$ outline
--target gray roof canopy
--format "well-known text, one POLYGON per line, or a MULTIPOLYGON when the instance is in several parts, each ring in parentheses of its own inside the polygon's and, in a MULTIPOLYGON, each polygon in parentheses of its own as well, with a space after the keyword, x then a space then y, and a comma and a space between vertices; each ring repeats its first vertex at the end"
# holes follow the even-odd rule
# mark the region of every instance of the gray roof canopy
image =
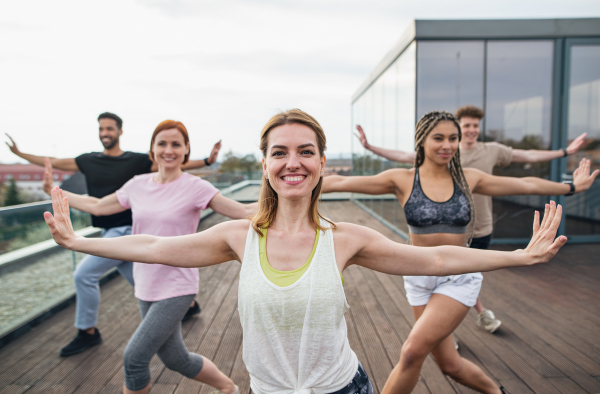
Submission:
POLYGON ((600 37, 600 18, 576 18, 574 19, 529 19, 491 20, 414 20, 401 37, 369 75, 352 97, 352 102, 356 101, 381 74, 388 68, 413 40, 429 40, 522 39, 589 37, 600 37))

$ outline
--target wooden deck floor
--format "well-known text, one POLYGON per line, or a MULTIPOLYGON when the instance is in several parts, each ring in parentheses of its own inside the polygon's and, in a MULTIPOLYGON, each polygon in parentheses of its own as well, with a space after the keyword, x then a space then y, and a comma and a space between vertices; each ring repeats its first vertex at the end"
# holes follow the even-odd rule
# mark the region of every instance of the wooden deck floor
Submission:
MULTIPOLYGON (((476 328, 473 310, 456 332, 461 355, 483 367, 486 372, 512 393, 600 393, 600 245, 566 246, 549 265, 486 273, 482 294, 483 302, 504 322, 498 332, 492 335, 476 328)), ((74 307, 69 307, 4 348, 0 349, 0 393, 120 393, 123 384, 122 353, 140 318, 132 288, 120 277, 103 286, 99 326, 104 339, 103 344, 76 356, 60 358, 58 352, 76 334, 73 325, 74 307)), ((411 309, 406 302, 402 279, 351 266, 345 273, 346 292, 351 308, 347 316, 350 343, 379 392, 393 366, 399 358, 401 347, 414 322, 411 309)), ((210 358, 241 387, 243 393, 249 393, 249 379, 241 357, 242 334, 237 311, 237 287, 239 264, 232 262, 201 270, 201 291, 197 298, 202 308, 201 316, 182 325, 188 348, 210 358)), ((208 393, 213 389, 165 369, 158 359, 154 358, 151 365, 153 393, 208 393)), ((327 202, 322 205, 322 212, 336 221, 346 221, 366 225, 397 241, 402 240, 351 202, 327 202)), ((462 393, 471 391, 445 377, 430 357, 425 364, 415 393, 462 393)), ((224 219, 214 214, 203 223, 204 229, 224 219)))

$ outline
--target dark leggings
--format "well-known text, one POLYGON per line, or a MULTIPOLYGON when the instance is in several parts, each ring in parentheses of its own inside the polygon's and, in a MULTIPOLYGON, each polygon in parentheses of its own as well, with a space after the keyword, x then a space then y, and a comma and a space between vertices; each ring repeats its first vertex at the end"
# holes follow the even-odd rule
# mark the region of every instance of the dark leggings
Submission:
POLYGON ((331 394, 374 394, 374 390, 367 374, 362 366, 359 361, 358 370, 353 380, 345 387, 331 394))
POLYGON ((142 317, 142 321, 131 338, 125 350, 123 357, 125 380, 126 388, 132 391, 143 390, 151 381, 149 365, 151 359, 155 353, 169 370, 173 370, 189 378, 193 378, 202 370, 203 362, 202 356, 188 352, 183 340, 181 330, 181 321, 196 295, 192 294, 153 302, 138 300, 142 317))

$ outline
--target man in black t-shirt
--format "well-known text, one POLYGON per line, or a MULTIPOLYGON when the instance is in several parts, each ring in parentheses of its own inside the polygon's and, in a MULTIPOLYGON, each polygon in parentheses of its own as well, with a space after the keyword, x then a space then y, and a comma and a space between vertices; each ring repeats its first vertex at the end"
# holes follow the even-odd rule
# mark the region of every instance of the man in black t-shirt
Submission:
MULTIPOLYGON (((49 158, 53 168, 68 171, 79 171, 85 175, 88 195, 100 198, 115 192, 136 175, 157 171, 157 165, 150 160, 150 155, 120 150, 119 139, 123 132, 121 118, 114 114, 106 112, 98 116, 99 128, 99 136, 104 148, 103 152, 86 153, 74 158, 63 159, 49 158)), ((77 301, 76 308, 75 327, 79 330, 77 336, 65 347, 61 350, 61 356, 68 356, 76 354, 98 344, 102 341, 97 325, 100 300, 99 280, 109 270, 115 267, 128 282, 133 285, 133 263, 119 261, 88 255, 81 261, 74 274, 77 301)), ((130 234, 132 222, 131 210, 111 215, 98 217, 92 215, 92 226, 102 228, 102 237, 111 238, 130 234)), ((213 164, 216 160, 221 145, 220 141, 215 144, 209 157, 202 160, 189 160, 184 169, 197 168, 213 164)), ((12 138, 7 135, 13 144, 7 144, 14 154, 34 164, 44 166, 44 156, 38 156, 20 152, 12 138)), ((184 318, 188 318, 200 312, 198 304, 194 303, 184 318)))

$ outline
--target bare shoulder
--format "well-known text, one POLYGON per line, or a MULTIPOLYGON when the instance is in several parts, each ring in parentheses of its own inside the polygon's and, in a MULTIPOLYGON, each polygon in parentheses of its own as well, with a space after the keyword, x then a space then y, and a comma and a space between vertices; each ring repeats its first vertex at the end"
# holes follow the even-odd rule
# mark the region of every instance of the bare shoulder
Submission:
POLYGON ((405 168, 390 169, 383 172, 380 174, 387 174, 388 178, 394 185, 397 191, 398 191, 402 194, 409 193, 412 187, 415 171, 414 167, 409 169, 405 168))
POLYGON ((215 231, 216 237, 215 242, 225 242, 224 246, 235 254, 235 260, 242 262, 246 245, 246 242, 251 223, 251 221, 246 219, 241 219, 237 220, 234 220, 223 222, 206 231, 215 231))
POLYGON ((486 173, 480 170, 473 168, 463 168, 464 175, 472 191, 474 188, 478 183, 486 174, 486 173))
POLYGON ((237 220, 233 220, 227 221, 220 223, 213 228, 218 228, 218 231, 232 236, 237 237, 236 238, 242 235, 245 237, 248 231, 251 224, 251 221, 247 219, 241 219, 237 220))
POLYGON ((336 248, 339 244, 347 247, 360 246, 375 234, 376 231, 364 226, 351 223, 339 222, 333 230, 334 241, 336 244, 336 248))
POLYGON ((413 177, 414 175, 414 168, 396 168, 394 169, 390 169, 382 172, 382 174, 386 174, 388 176, 396 178, 400 178, 413 177))

